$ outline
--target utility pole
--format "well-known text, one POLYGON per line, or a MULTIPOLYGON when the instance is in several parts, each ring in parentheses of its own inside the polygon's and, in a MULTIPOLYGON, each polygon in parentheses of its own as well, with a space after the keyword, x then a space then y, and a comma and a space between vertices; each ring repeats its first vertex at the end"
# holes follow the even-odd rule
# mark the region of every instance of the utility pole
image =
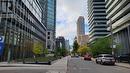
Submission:
MULTIPOLYGON (((127 27, 128 34, 129 37, 130 36, 130 30, 130 26, 127 27)), ((130 37, 129 38, 128 36, 128 41, 129 43, 130 44, 130 37)), ((130 53, 130 49, 128 50, 130 53)), ((130 46, 129 44, 129 46, 130 48, 130 46)))
POLYGON ((110 29, 111 41, 112 54, 114 57, 114 38, 112 28, 112 22, 110 17, 110 25, 109 23, 110 29))

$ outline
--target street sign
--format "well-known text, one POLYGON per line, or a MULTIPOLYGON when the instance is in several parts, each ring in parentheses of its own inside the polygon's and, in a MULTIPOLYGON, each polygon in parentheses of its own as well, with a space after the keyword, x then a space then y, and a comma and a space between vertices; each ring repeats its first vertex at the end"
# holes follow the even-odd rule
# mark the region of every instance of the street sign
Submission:
POLYGON ((4 36, 0 36, 0 43, 4 43, 4 36))
POLYGON ((3 53, 4 45, 4 36, 0 36, 0 57, 3 53))
POLYGON ((4 44, 2 43, 0 43, 0 56, 3 54, 4 44))

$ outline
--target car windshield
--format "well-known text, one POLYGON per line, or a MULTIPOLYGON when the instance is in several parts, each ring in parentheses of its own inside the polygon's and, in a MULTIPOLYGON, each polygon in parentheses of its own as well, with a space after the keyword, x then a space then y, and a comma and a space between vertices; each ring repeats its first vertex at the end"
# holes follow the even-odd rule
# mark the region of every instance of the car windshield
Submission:
POLYGON ((104 55, 104 57, 114 57, 111 55, 104 55))

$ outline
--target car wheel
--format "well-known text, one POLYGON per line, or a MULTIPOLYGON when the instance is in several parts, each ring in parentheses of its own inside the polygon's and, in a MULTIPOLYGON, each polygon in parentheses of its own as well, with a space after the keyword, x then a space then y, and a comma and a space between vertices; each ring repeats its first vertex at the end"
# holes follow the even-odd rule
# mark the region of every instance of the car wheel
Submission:
POLYGON ((114 65, 115 65, 115 63, 111 64, 114 65))
POLYGON ((102 62, 102 59, 100 63, 101 65, 105 64, 102 62))
POLYGON ((97 65, 98 63, 98 61, 96 60, 97 65))

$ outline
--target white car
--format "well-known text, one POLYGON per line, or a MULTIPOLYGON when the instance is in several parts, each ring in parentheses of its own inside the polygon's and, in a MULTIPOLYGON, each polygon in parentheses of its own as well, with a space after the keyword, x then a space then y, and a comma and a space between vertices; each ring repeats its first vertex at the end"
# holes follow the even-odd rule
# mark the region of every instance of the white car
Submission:
POLYGON ((110 54, 101 54, 97 56, 96 61, 97 64, 110 64, 115 65, 115 58, 110 54))

